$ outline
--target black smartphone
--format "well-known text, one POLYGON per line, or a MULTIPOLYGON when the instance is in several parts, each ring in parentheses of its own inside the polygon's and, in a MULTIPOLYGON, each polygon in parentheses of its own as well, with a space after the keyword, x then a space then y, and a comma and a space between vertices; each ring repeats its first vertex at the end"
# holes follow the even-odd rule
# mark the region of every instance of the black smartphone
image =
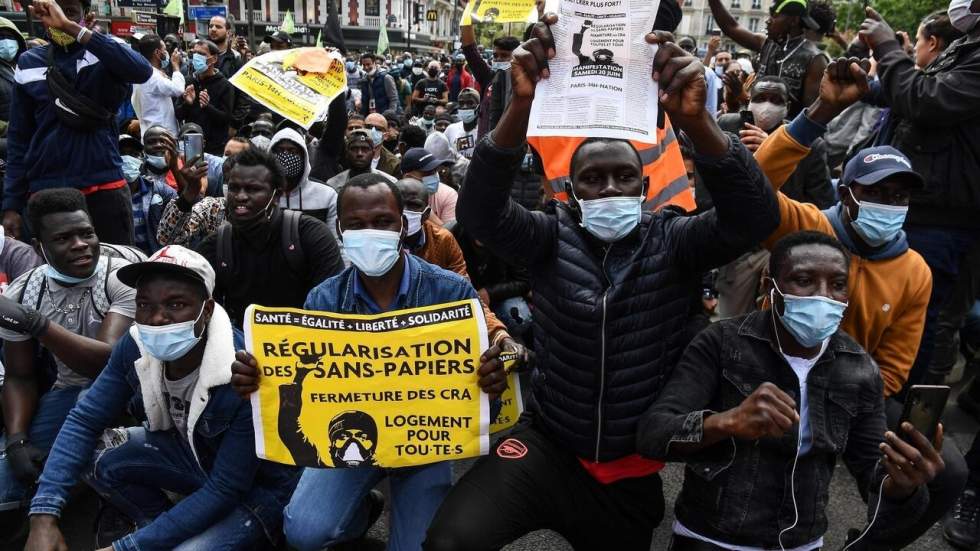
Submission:
POLYGON ((929 442, 933 442, 935 437, 938 426, 950 393, 950 387, 943 385, 913 385, 907 395, 902 414, 897 425, 893 430, 905 440, 907 434, 899 428, 907 421, 926 437, 929 442))
POLYGON ((754 114, 749 110, 743 110, 739 112, 740 117, 742 126, 743 127, 748 124, 755 125, 754 114))
POLYGON ((709 31, 708 30, 708 35, 711 36, 721 36, 721 32, 720 29, 714 29, 709 31))
POLYGON ((203 155, 203 135, 199 134, 186 134, 182 141, 183 157, 185 163, 203 155))

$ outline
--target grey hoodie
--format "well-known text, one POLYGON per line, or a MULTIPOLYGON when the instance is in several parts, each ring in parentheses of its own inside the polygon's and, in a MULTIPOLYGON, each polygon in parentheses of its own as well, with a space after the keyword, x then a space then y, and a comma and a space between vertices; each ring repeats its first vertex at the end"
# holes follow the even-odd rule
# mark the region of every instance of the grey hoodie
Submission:
POLYGON ((293 128, 283 128, 272 137, 269 150, 271 153, 279 141, 286 140, 299 146, 304 154, 304 170, 299 183, 291 192, 281 195, 278 204, 280 208, 300 211, 308 215, 323 221, 327 224, 331 232, 335 233, 337 213, 336 209, 337 193, 334 189, 327 185, 309 178, 311 167, 307 145, 302 135, 293 128))

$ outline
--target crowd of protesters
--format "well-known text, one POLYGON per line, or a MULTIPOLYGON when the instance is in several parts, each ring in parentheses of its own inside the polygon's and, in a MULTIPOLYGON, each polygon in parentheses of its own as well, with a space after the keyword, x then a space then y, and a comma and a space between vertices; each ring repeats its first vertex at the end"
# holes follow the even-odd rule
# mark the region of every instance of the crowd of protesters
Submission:
MULTIPOLYGON (((354 549, 387 510, 389 550, 496 550, 534 530, 549 528, 581 550, 650 549, 655 530, 668 532, 673 550, 820 550, 828 533, 845 533, 847 550, 910 549, 937 522, 950 545, 967 550, 980 547, 980 433, 965 455, 937 426, 915 427, 902 414, 912 385, 946 385, 960 356, 980 368, 980 102, 980 0, 955 0, 913 29, 895 29, 871 7, 856 33, 839 32, 833 6, 823 0, 775 0, 763 34, 741 27, 720 0, 707 1, 722 34, 700 48, 694 38, 674 34, 683 16, 678 0, 661 0, 646 42, 658 46, 649 77, 658 83, 661 117, 655 145, 608 138, 527 137, 536 83, 549 77, 557 15, 545 13, 520 36, 498 36, 483 46, 473 25, 460 26, 461 49, 436 53, 354 53, 342 49, 348 88, 330 103, 326 119, 306 128, 267 108, 230 82, 253 57, 299 46, 282 30, 253 45, 234 34, 231 18, 213 16, 204 39, 146 34, 119 40, 93 25, 87 0, 34 0, 29 9, 46 34, 28 38, 0 17, 0 151, 4 176, 0 236, 0 406, 0 517, 9 529, 1 545, 37 551, 103 549, 354 549), (244 349, 243 320, 250 304, 348 314, 374 314, 467 299, 481 301, 490 340, 476 373, 495 410, 509 378, 500 354, 512 352, 527 387, 527 412, 454 484, 450 461, 400 468, 330 468, 297 430, 292 453, 324 468, 287 466, 256 457, 250 396, 261 384, 256 359, 244 349), (830 482, 842 460, 867 506, 867 515, 843 526, 828 525, 830 482), (75 542, 60 531, 68 503, 93 489, 100 503, 92 539, 75 542), (660 472, 668 462, 684 463, 682 492, 666 504, 660 472), (674 524, 662 525, 667 505, 674 506, 674 524)), ((957 406, 980 420, 980 383, 968 382, 958 396, 957 406)))

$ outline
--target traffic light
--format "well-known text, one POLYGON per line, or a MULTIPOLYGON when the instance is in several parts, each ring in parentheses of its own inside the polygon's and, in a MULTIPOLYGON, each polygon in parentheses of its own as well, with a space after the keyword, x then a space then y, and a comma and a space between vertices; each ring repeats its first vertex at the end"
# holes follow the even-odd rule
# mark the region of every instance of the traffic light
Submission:
POLYGON ((415 24, 419 24, 424 19, 423 11, 424 5, 420 3, 413 3, 413 20, 415 24))

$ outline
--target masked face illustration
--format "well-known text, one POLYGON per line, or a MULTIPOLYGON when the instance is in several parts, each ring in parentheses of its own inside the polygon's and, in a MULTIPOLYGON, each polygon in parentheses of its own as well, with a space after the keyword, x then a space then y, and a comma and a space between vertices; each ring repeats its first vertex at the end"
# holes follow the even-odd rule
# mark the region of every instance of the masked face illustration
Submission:
POLYGON ((346 411, 339 414, 332 419, 329 426, 330 454, 334 467, 356 467, 363 464, 374 465, 374 454, 377 444, 377 427, 375 421, 368 415, 359 411, 346 411))
POLYGON ((613 59, 613 54, 611 50, 605 49, 600 49, 593 52, 593 56, 597 64, 607 64, 611 63, 613 59))

